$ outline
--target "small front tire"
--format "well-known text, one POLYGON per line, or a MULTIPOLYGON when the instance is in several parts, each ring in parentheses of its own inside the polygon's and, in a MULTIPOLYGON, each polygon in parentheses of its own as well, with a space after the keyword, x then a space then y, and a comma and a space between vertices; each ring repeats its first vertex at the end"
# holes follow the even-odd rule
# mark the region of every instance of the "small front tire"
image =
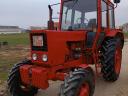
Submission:
POLYGON ((20 69, 19 71, 20 66, 22 66, 26 64, 30 64, 30 61, 28 60, 26 60, 22 62, 15 65, 14 66, 11 70, 9 74, 7 82, 8 84, 9 91, 11 94, 11 96, 34 96, 38 91, 38 89, 34 87, 31 87, 29 88, 22 84, 20 76, 20 69))

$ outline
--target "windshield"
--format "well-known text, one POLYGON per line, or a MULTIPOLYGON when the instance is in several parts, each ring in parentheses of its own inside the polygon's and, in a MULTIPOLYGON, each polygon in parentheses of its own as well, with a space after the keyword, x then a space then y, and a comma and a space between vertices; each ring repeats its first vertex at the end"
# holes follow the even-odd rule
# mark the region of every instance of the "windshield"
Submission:
POLYGON ((64 30, 75 30, 84 29, 88 29, 86 30, 93 28, 93 27, 97 27, 97 0, 74 0, 70 1, 65 1, 63 7, 62 22, 61 29, 64 30))

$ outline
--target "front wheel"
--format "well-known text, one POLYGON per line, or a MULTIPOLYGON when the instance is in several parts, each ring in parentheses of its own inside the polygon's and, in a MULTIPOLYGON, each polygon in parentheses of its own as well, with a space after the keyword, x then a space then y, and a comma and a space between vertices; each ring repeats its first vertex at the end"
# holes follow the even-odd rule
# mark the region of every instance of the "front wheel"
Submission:
POLYGON ((28 60, 26 60, 22 62, 15 65, 11 70, 9 74, 8 81, 7 80, 9 90, 11 94, 11 96, 34 96, 38 91, 38 89, 34 87, 29 87, 25 85, 21 82, 20 73, 20 67, 26 64, 30 64, 30 61, 28 60))
POLYGON ((65 78, 64 84, 61 85, 61 87, 60 96, 93 96, 95 87, 95 83, 94 76, 93 72, 91 68, 84 69, 80 68, 81 69, 78 69, 73 72, 71 72, 67 78, 65 78))

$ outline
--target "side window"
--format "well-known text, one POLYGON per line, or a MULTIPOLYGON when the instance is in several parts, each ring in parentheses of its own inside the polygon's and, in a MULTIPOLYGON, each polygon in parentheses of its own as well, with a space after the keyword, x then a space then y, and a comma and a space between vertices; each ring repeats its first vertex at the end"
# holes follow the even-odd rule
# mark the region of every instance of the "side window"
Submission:
POLYGON ((80 24, 81 22, 81 12, 77 11, 75 11, 75 15, 74 24, 80 24))
POLYGON ((85 13, 85 21, 83 22, 88 23, 88 26, 87 24, 88 28, 92 28, 93 27, 97 28, 97 12, 95 11, 93 12, 89 12, 85 13))
POLYGON ((62 26, 63 24, 62 29, 68 29, 69 26, 71 26, 71 19, 72 13, 72 9, 67 9, 67 7, 64 7, 63 11, 64 9, 63 13, 62 26))
POLYGON ((105 28, 107 27, 107 6, 106 2, 102 0, 102 4, 101 2, 102 6, 102 27, 105 28))
POLYGON ((109 23, 110 27, 111 28, 115 28, 115 27, 114 14, 114 10, 112 6, 113 5, 109 6, 109 19, 110 25, 109 23))

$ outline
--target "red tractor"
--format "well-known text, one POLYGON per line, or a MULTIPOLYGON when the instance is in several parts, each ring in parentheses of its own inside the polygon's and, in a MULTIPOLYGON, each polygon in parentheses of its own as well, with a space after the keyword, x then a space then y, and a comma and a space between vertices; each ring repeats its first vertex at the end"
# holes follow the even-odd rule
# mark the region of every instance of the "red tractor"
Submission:
POLYGON ((113 4, 110 0, 61 0, 60 16, 59 21, 59 26, 57 30, 54 27, 54 23, 52 19, 52 8, 50 4, 49 6, 50 14, 50 18, 48 22, 48 30, 32 30, 30 34, 31 46, 31 60, 25 60, 15 65, 10 72, 8 79, 8 84, 10 93, 14 96, 34 96, 38 91, 38 89, 47 89, 49 86, 49 81, 52 80, 54 81, 59 80, 65 82, 61 86, 59 96, 93 96, 95 87, 95 75, 93 70, 91 66, 94 65, 96 70, 96 75, 101 74, 106 81, 113 82, 117 80, 119 76, 121 67, 122 51, 123 46, 124 42, 124 37, 122 31, 118 29, 115 29, 115 22, 114 9, 115 9, 114 3, 119 4, 120 0, 114 0, 113 4))

